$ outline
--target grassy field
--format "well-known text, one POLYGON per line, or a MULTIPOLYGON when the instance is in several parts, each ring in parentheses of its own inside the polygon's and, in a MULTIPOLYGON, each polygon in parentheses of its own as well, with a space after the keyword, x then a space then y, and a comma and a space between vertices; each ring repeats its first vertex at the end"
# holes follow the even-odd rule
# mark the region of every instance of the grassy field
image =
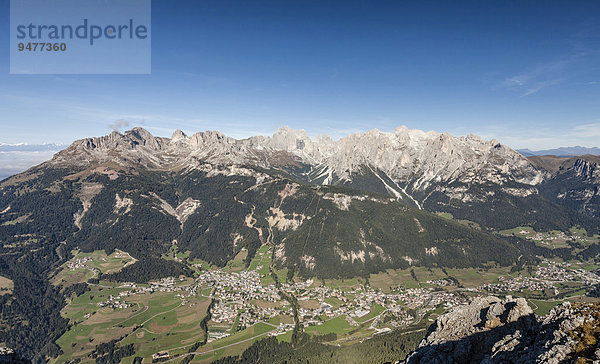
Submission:
MULTIPOLYGON (((343 345, 351 345, 371 336, 374 332, 374 330, 369 328, 372 319, 385 310, 381 305, 374 305, 370 313, 358 319, 354 318, 358 325, 359 326, 354 326, 348 323, 345 316, 339 316, 331 319, 327 319, 320 325, 310 326, 305 329, 305 332, 311 335, 321 335, 333 333, 337 334, 337 341, 343 345)), ((286 335, 278 339, 282 341, 287 339, 286 335)))
POLYGON ((299 307, 312 310, 317 309, 320 307, 320 303, 316 300, 312 299, 310 300, 298 300, 298 303, 299 307))
POLYGON ((476 287, 485 283, 498 283, 498 277, 502 276, 507 277, 511 275, 510 271, 510 267, 497 267, 499 268, 479 269, 446 269, 449 275, 458 280, 463 287, 476 287))
POLYGON ((429 280, 436 280, 443 279, 448 277, 446 273, 442 269, 438 268, 414 267, 413 270, 416 276, 418 281, 422 283, 423 286, 429 280))
POLYGON ((87 281, 87 280, 96 276, 94 270, 100 271, 104 274, 114 273, 119 271, 124 267, 136 261, 127 253, 117 250, 108 256, 103 249, 89 253, 85 253, 77 251, 72 251, 74 257, 68 262, 62 265, 58 273, 50 281, 55 285, 61 285, 66 286, 87 281), (84 267, 74 270, 69 269, 68 264, 79 259, 81 260, 86 259, 91 259, 84 263, 84 267))
POLYGON ((324 322, 322 325, 310 326, 305 329, 307 333, 315 335, 321 335, 331 333, 335 333, 340 335, 351 330, 353 327, 346 321, 345 316, 340 316, 324 322))
POLYGON ((533 300, 529 299, 528 302, 530 306, 537 315, 546 316, 553 307, 563 302, 561 301, 551 301, 533 300))
MULTIPOLYGON (((255 255, 251 261, 249 265, 248 270, 257 270, 260 277, 261 283, 267 285, 276 283, 271 276, 269 267, 270 267, 272 260, 272 251, 268 245, 262 245, 257 251, 255 255)), ((275 272, 277 275, 280 282, 285 282, 287 274, 287 269, 275 272)))
POLYGON ((274 284, 275 282, 270 273, 270 266, 272 261, 271 256, 271 250, 268 250, 262 258, 260 263, 257 268, 258 268, 258 273, 260 277, 261 284, 265 285, 274 284))
POLYGON ((408 271, 408 275, 403 275, 401 270, 394 270, 388 269, 387 271, 374 274, 370 274, 369 278, 369 282, 372 288, 380 289, 386 293, 390 293, 395 287, 404 283, 408 281, 413 281, 416 286, 418 286, 418 282, 415 282, 408 271))
POLYGON ((470 220, 462 219, 455 219, 453 215, 451 213, 445 212, 435 212, 435 214, 445 219, 449 220, 453 220, 457 222, 470 227, 474 229, 481 230, 481 229, 480 225, 470 220))
POLYGON ((447 212, 436 212, 436 216, 437 215, 441 217, 449 220, 453 220, 454 218, 452 214, 447 212))
POLYGON ((589 237, 585 229, 575 227, 571 227, 568 233, 555 230, 544 232, 536 232, 532 227, 521 227, 500 231, 500 234, 507 236, 516 236, 534 241, 536 245, 553 249, 569 247, 568 241, 572 240, 576 241, 584 246, 588 246, 592 244, 596 244, 600 242, 600 235, 590 236, 589 237))
POLYGON ((194 358, 194 363, 209 363, 225 356, 237 355, 251 345, 255 341, 266 337, 268 332, 272 331, 274 327, 264 323, 258 323, 226 338, 208 343, 197 350, 198 353, 206 352, 208 354, 197 354, 194 358))
POLYGON ((439 268, 414 267, 412 269, 398 270, 389 269, 384 272, 370 275, 369 280, 371 287, 381 290, 387 294, 397 287, 406 289, 432 286, 432 284, 428 284, 427 281, 439 280, 451 277, 455 278, 463 287, 475 287, 485 283, 493 283, 498 282, 498 277, 503 276, 511 276, 510 267, 506 267, 482 269, 445 269, 445 271, 439 268))
POLYGON ((242 249, 234 258, 234 259, 228 262, 225 268, 225 270, 232 272, 240 272, 246 269, 245 263, 245 259, 246 259, 248 255, 248 251, 246 249, 242 249))
POLYGON ((278 335, 277 338, 279 342, 286 342, 290 343, 292 337, 293 331, 290 330, 284 334, 278 335))
POLYGON ((377 316, 382 312, 386 309, 385 308, 378 304, 374 304, 371 308, 370 312, 367 314, 361 317, 356 317, 353 319, 357 322, 362 323, 372 319, 377 316))
POLYGON ((342 301, 337 298, 333 297, 326 297, 324 301, 329 304, 335 309, 339 307, 341 305, 342 301))
POLYGON ((284 283, 287 282, 288 269, 286 268, 283 269, 275 270, 275 274, 277 275, 277 278, 280 283, 284 283))
POLYGON ((190 251, 182 252, 178 250, 178 247, 176 243, 172 243, 169 253, 161 255, 163 259, 171 260, 180 261, 188 260, 191 252, 190 251))
POLYGON ((596 264, 579 264, 579 266, 580 268, 588 271, 592 271, 596 270, 600 268, 600 265, 596 264))
POLYGON ((115 339, 122 339, 119 345, 136 344, 136 355, 147 357, 160 350, 185 351, 185 347, 204 339, 204 333, 199 324, 206 314, 210 299, 202 297, 190 297, 183 306, 182 299, 172 292, 161 292, 138 294, 123 298, 127 302, 132 303, 133 307, 118 309, 106 307, 100 308, 97 304, 128 289, 117 288, 92 287, 92 290, 74 299, 60 314, 69 319, 73 326, 56 342, 64 352, 56 362, 81 358, 93 351, 98 344, 108 342, 115 339))
POLYGON ((588 235, 587 231, 585 229, 576 227, 571 227, 570 232, 574 237, 578 238, 577 240, 585 246, 591 245, 592 244, 596 244, 600 243, 600 235, 597 234, 592 236, 588 235))
POLYGON ((249 270, 256 270, 258 266, 263 264, 262 261, 264 257, 268 255, 270 257, 269 245, 262 245, 257 251, 251 262, 249 266, 249 270))
MULTIPOLYGON (((364 283, 363 279, 359 277, 355 278, 345 279, 327 279, 323 282, 329 287, 336 288, 343 290, 350 290, 359 286, 359 285, 364 283)), ((320 283, 316 279, 314 285, 320 285, 321 281, 320 283)))

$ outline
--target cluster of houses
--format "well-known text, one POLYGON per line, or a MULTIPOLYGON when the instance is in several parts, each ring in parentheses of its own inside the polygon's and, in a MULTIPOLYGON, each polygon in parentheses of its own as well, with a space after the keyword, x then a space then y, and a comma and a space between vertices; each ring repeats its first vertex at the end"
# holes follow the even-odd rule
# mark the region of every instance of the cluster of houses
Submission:
POLYGON ((7 347, 1 346, 0 347, 0 363, 8 363, 21 362, 16 360, 17 358, 15 353, 13 349, 7 347))
POLYGON ((209 331, 208 334, 207 338, 207 342, 211 342, 217 340, 230 336, 231 334, 227 332, 215 331, 209 331))
POLYGON ((405 303, 406 307, 410 309, 415 309, 424 306, 429 299, 431 289, 427 288, 413 288, 409 289, 406 289, 395 295, 398 299, 405 303))
POLYGON ((107 301, 100 302, 96 304, 100 307, 109 307, 115 309, 122 309, 131 307, 135 306, 133 304, 125 301, 124 298, 130 295, 130 292, 126 291, 125 291, 118 293, 120 294, 116 296, 110 295, 107 301))
POLYGON ((278 325, 278 326, 275 330, 268 333, 268 336, 278 336, 284 334, 289 331, 292 330, 293 330, 294 326, 295 325, 291 324, 282 323, 278 325))
POLYGON ((550 245, 550 242, 554 240, 567 240, 570 238, 562 231, 557 233, 553 236, 547 233, 543 233, 537 232, 532 235, 525 235, 529 232, 522 230, 519 232, 527 239, 535 241, 543 245, 550 245))
POLYGON ((197 286, 211 286, 217 294, 218 300, 211 310, 213 322, 233 324, 239 312, 238 327, 243 328, 261 321, 265 321, 274 316, 286 313, 291 310, 287 301, 281 299, 274 284, 268 285, 261 284, 260 277, 256 271, 244 271, 237 273, 227 273, 220 270, 204 271, 196 281, 197 286), (255 305, 257 301, 267 302, 267 306, 255 305))
POLYGON ((94 260, 90 257, 84 257, 82 258, 78 258, 71 260, 67 262, 67 268, 73 271, 79 269, 92 269, 86 263, 94 260))
MULTIPOLYGON (((240 329, 251 326, 259 322, 265 322, 276 316, 293 316, 293 310, 289 302, 280 296, 278 288, 273 284, 262 284, 258 271, 227 272, 217 269, 204 271, 200 274, 193 284, 185 285, 178 284, 185 278, 168 277, 139 286, 134 283, 123 283, 120 288, 130 288, 97 305, 101 307, 111 307, 116 309, 132 307, 125 299, 130 295, 157 292, 177 292, 178 296, 184 299, 202 294, 199 290, 210 287, 215 302, 211 309, 211 321, 217 324, 236 326, 240 329)), ((385 319, 394 327, 407 326, 415 319, 407 313, 407 309, 415 309, 427 306, 432 309, 441 304, 448 308, 460 303, 460 297, 447 292, 435 292, 430 288, 402 289, 390 294, 362 285, 352 289, 341 289, 323 285, 315 286, 313 279, 291 283, 282 283, 281 290, 296 297, 299 302, 311 300, 312 305, 300 305, 298 312, 303 326, 320 325, 327 319, 343 316, 353 325, 369 314, 376 303, 385 308, 386 316, 392 315, 391 319, 385 319)), ((91 269, 86 263, 93 260, 89 257, 72 260, 69 264, 70 269, 91 269)), ((279 335, 293 328, 293 324, 281 323, 270 335, 279 335)), ((218 340, 231 332, 210 331, 209 340, 218 340)), ((374 318, 373 325, 377 326, 382 318, 374 318)))
POLYGON ((499 292, 519 292, 528 291, 533 292, 548 289, 553 290, 555 295, 559 293, 555 286, 556 283, 579 282, 586 286, 595 285, 600 283, 600 276, 592 272, 579 268, 572 268, 570 263, 552 261, 544 258, 532 277, 519 275, 518 277, 498 277, 499 283, 487 283, 477 288, 482 291, 499 292))
POLYGON ((453 282, 448 279, 438 279, 434 280, 430 280, 426 281, 426 283, 434 285, 441 287, 443 287, 454 284, 453 283, 453 282))
POLYGON ((507 278, 502 276, 498 277, 498 283, 486 283, 477 288, 480 291, 485 291, 497 293, 512 292, 522 292, 526 290, 531 292, 538 291, 542 291, 548 288, 553 289, 554 287, 550 282, 534 277, 528 277, 520 275, 517 277, 509 277, 507 278))
POLYGON ((406 310, 399 307, 399 306, 388 308, 388 312, 385 313, 385 316, 381 316, 375 319, 371 326, 375 328, 379 327, 379 322, 385 318, 388 326, 396 328, 403 327, 407 327, 415 321, 415 317, 409 314, 406 310))
MULTIPOLYGON (((351 323, 356 325, 355 319, 359 319, 370 313, 374 304, 393 308, 392 314, 398 314, 400 318, 391 321, 401 325, 410 324, 409 316, 403 313, 407 309, 397 302, 402 299, 411 307, 425 303, 424 296, 428 296, 430 290, 424 289, 408 290, 402 293, 388 294, 363 286, 348 290, 344 290, 327 286, 313 286, 313 280, 282 284, 281 288, 284 292, 294 294, 300 304, 298 310, 303 326, 320 325, 324 320, 345 315, 351 323), (309 300, 316 303, 310 308, 301 303, 309 300), (332 298, 338 300, 332 302, 332 298)), ((292 316, 293 310, 287 301, 281 298, 274 284, 262 285, 257 271, 245 271, 237 273, 230 273, 220 270, 204 271, 195 283, 200 286, 210 286, 214 288, 216 301, 211 310, 213 323, 232 325, 237 321, 237 328, 242 329, 260 322, 265 322, 274 316, 283 315, 292 316)), ((281 324, 271 335, 279 335, 293 328, 291 324, 281 324)), ((451 303, 454 296, 448 292, 447 297, 440 295, 439 302, 445 300, 451 303)), ((220 334, 216 332, 210 336, 215 338, 220 334)))
MULTIPOLYGON (((284 292, 294 294, 300 304, 298 310, 303 326, 318 325, 331 318, 345 316, 351 325, 357 325, 356 321, 369 314, 375 304, 383 305, 386 315, 393 316, 385 321, 387 325, 394 327, 407 326, 416 319, 407 313, 407 309, 420 309, 419 314, 424 314, 441 305, 447 309, 467 302, 467 298, 447 291, 435 291, 429 287, 397 290, 393 293, 385 293, 367 286, 362 286, 345 290, 324 285, 314 287, 312 279, 303 282, 285 283, 280 286, 284 292), (312 305, 303 304, 304 301, 312 301, 312 305)), ((246 271, 238 273, 229 273, 218 270, 203 272, 197 284, 210 285, 215 288, 217 301, 212 310, 212 321, 216 323, 233 324, 237 319, 237 327, 241 329, 260 322, 264 322, 277 315, 292 315, 292 309, 287 301, 282 299, 277 292, 275 285, 262 285, 259 276, 255 271, 246 271), (271 305, 259 305, 258 301, 274 303, 271 305)), ((276 332, 280 334, 293 326, 281 325, 276 332)), ((373 323, 376 327, 381 319, 375 318, 373 323)))
MULTIPOLYGON (((131 295, 158 292, 177 292, 191 289, 195 292, 196 286, 177 286, 175 282, 184 280, 184 278, 177 279, 173 277, 168 277, 160 280, 149 282, 148 286, 138 286, 132 282, 126 282, 120 285, 120 288, 130 288, 130 290, 122 291, 116 296, 110 295, 106 301, 96 304, 100 307, 110 307, 116 309, 120 309, 132 307, 135 305, 124 300, 131 295)), ((180 297, 184 298, 190 295, 188 294, 179 294, 180 297)), ((185 299, 182 304, 188 303, 185 299)))
POLYGON ((454 294, 450 292, 445 292, 437 292, 431 295, 431 299, 428 306, 435 307, 441 305, 447 310, 457 306, 464 305, 468 303, 468 299, 464 296, 454 294))
POLYGON ((14 350, 10 348, 6 347, 0 347, 0 355, 10 355, 14 353, 14 350))
MULTIPOLYGON (((275 316, 293 317, 293 309, 288 301, 281 296, 285 293, 293 295, 299 302, 298 312, 302 326, 319 325, 332 318, 343 316, 350 325, 357 326, 359 322, 365 322, 365 316, 369 315, 375 305, 383 306, 378 315, 369 318, 371 328, 378 332, 384 332, 392 328, 407 326, 439 307, 446 309, 469 303, 468 297, 452 290, 443 290, 439 288, 453 284, 449 279, 439 279, 427 281, 432 287, 407 288, 397 287, 389 294, 365 285, 345 289, 322 285, 315 285, 312 279, 290 283, 282 283, 279 288, 272 284, 263 284, 257 271, 228 272, 217 269, 202 271, 192 284, 180 284, 185 278, 168 277, 139 286, 133 283, 124 283, 120 287, 129 289, 121 292, 116 296, 111 295, 107 301, 97 304, 101 307, 111 307, 117 309, 132 307, 125 299, 130 295, 151 292, 174 292, 186 302, 186 298, 201 295, 209 297, 205 289, 210 288, 210 297, 214 299, 211 309, 211 321, 217 329, 208 332, 208 342, 218 340, 232 334, 230 329, 218 330, 219 323, 225 327, 234 326, 240 330, 260 322, 267 322, 275 316)), ((591 285, 600 284, 600 277, 592 272, 571 267, 568 263, 556 262, 544 259, 533 276, 499 277, 498 282, 485 284, 476 288, 461 290, 475 293, 537 291, 554 288, 554 283, 576 281, 591 285)), ((70 261, 67 266, 73 270, 82 268, 91 269, 86 263, 93 259, 86 257, 70 261)), ((294 325, 288 322, 277 325, 268 335, 280 335, 293 329, 294 325)))

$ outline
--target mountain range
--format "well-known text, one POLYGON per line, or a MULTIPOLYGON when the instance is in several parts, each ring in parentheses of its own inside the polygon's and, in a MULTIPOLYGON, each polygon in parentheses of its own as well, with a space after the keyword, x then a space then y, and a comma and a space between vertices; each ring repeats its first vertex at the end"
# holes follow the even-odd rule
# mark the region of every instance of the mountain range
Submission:
POLYGON ((14 144, 0 143, 0 152, 30 152, 53 151, 58 151, 67 147, 67 145, 57 144, 52 143, 42 144, 38 144, 16 143, 14 144))
MULTIPOLYGON (((54 168, 83 168, 110 163, 127 170, 142 168, 150 171, 177 172, 211 168, 220 170, 243 166, 262 169, 268 173, 281 173, 300 182, 310 185, 342 186, 390 196, 410 206, 432 212, 442 211, 452 213, 457 218, 473 220, 483 226, 495 228, 520 225, 534 220, 537 227, 546 228, 564 221, 572 226, 575 222, 588 225, 585 214, 581 216, 555 210, 560 219, 549 218, 544 211, 565 202, 558 194, 541 198, 547 184, 559 175, 563 178, 573 175, 574 179, 585 180, 593 185, 597 182, 597 162, 592 158, 577 158, 578 164, 565 164, 560 173, 547 165, 527 158, 496 141, 485 141, 476 136, 454 137, 447 133, 427 132, 400 127, 393 134, 373 130, 363 134, 356 134, 334 141, 323 135, 312 140, 304 130, 279 129, 270 137, 260 136, 237 140, 214 131, 202 132, 189 136, 177 130, 171 138, 154 137, 144 129, 136 128, 123 134, 114 132, 107 136, 76 141, 43 166, 54 168), (583 176, 576 168, 587 168, 588 174, 583 176)), ((590 212, 596 219, 597 191, 584 188, 578 195, 582 206, 579 212, 590 212)), ((242 173, 238 171, 222 172, 231 176, 242 173)))
MULTIPOLYGON (((178 130, 169 138, 155 137, 143 128, 75 141, 48 161, 2 183, 3 197, 0 202, 3 220, 22 219, 33 222, 39 211, 17 210, 18 201, 30 198, 29 194, 53 191, 43 195, 51 199, 63 193, 71 210, 61 223, 73 230, 72 243, 82 246, 102 235, 110 236, 119 224, 127 224, 133 232, 146 224, 138 216, 149 214, 167 226, 154 239, 170 245, 173 240, 209 261, 222 264, 243 246, 250 248, 251 256, 256 247, 267 240, 279 245, 280 262, 319 271, 318 257, 324 258, 320 241, 314 241, 314 228, 319 230, 319 240, 326 240, 328 249, 337 262, 350 262, 354 273, 356 264, 366 267, 370 259, 379 262, 367 271, 393 265, 434 260, 431 249, 459 249, 438 242, 425 221, 439 228, 447 225, 435 213, 448 213, 458 220, 470 220, 477 229, 470 229, 467 234, 488 234, 488 230, 530 225, 537 229, 567 229, 578 224, 592 233, 599 230, 600 204, 598 158, 591 156, 569 158, 549 157, 526 157, 494 140, 486 141, 476 136, 455 137, 447 133, 427 132, 399 127, 393 134, 374 130, 361 134, 354 134, 336 141, 324 135, 311 139, 305 131, 283 127, 270 137, 260 136, 237 140, 215 131, 200 132, 189 136, 178 130), (399 245, 411 248, 388 251, 379 244, 390 231, 394 216, 403 222, 403 234, 392 234, 400 240, 408 236, 425 244, 420 253, 407 241, 399 245), (367 210, 381 225, 380 231, 360 218, 367 210), (229 221, 213 218, 227 213, 229 221), (307 240, 300 252, 296 251, 301 240, 307 240)), ((120 243, 108 238, 102 242, 116 248, 120 243)), ((455 222, 451 229, 464 228, 455 222)))
POLYGON ((494 140, 486 141, 476 136, 455 137, 447 133, 427 132, 399 127, 393 134, 374 130, 335 141, 325 135, 311 139, 305 131, 283 127, 270 137, 260 136, 237 140, 215 131, 200 132, 189 136, 178 130, 169 138, 155 137, 143 128, 75 141, 48 161, 3 182, 0 210, 8 210, 1 216, 3 220, 23 219, 34 222, 39 211, 17 210, 18 201, 30 198, 29 194, 53 191, 43 197, 54 198, 62 193, 68 199, 61 203, 71 209, 61 222, 74 234, 65 238, 78 246, 115 248, 159 253, 174 241, 197 256, 217 264, 223 264, 242 248, 249 248, 251 257, 260 244, 268 242, 276 244, 279 263, 307 274, 332 275, 334 266, 336 274, 352 275, 415 263, 467 266, 493 260, 505 260, 520 255, 515 251, 500 258, 484 254, 503 244, 488 231, 529 225, 539 230, 564 229, 578 225, 592 233, 599 231, 600 205, 598 158, 591 156, 569 158, 549 157, 526 157, 494 140), (155 236, 114 239, 125 231, 149 233, 164 225, 155 236), (469 220, 471 228, 441 218, 436 213, 450 214, 457 220, 469 220), (454 243, 441 243, 445 236, 454 236, 454 243), (469 241, 471 253, 466 250, 463 241, 469 241), (149 240, 160 242, 150 246, 149 240))
POLYGON ((248 251, 244 263, 248 265, 261 246, 270 245, 275 268, 287 268, 289 276, 328 278, 366 277, 385 270, 415 266, 461 268, 512 266, 544 256, 571 259, 577 253, 587 257, 599 255, 595 246, 579 250, 545 248, 524 240, 499 235, 496 231, 529 225, 538 231, 564 230, 579 226, 591 234, 600 233, 600 160, 594 156, 565 158, 541 156, 526 157, 495 140, 487 141, 475 136, 455 137, 447 133, 427 132, 399 127, 392 134, 375 130, 334 140, 324 135, 311 139, 305 131, 286 128, 278 129, 271 137, 259 136, 238 140, 215 131, 200 132, 189 136, 178 130, 170 138, 156 137, 143 128, 78 140, 42 164, 0 182, 0 275, 12 279, 21 297, 2 296, 4 317, 12 317, 3 340, 18 346, 19 340, 30 342, 32 322, 40 332, 24 352, 55 355, 53 332, 61 333, 65 324, 60 317, 60 293, 47 282, 48 275, 76 249, 89 252, 97 250, 129 252, 137 261, 133 267, 147 265, 175 249, 222 268, 242 251, 248 251), (40 289, 48 298, 39 303, 40 289))
POLYGON ((586 147, 576 146, 574 147, 562 147, 554 149, 532 151, 528 149, 518 149, 517 151, 526 157, 540 155, 552 155, 562 157, 566 157, 581 156, 589 154, 590 155, 600 155, 600 148, 596 147, 586 147))

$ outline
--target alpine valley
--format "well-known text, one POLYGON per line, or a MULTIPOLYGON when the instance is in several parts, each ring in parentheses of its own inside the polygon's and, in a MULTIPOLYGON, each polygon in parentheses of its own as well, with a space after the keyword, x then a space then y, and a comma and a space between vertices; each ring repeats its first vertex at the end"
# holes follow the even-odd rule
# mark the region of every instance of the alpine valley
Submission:
MULTIPOLYGON (((471 354, 456 354, 453 363, 467 356, 471 362, 513 362, 503 339, 510 334, 524 353, 546 344, 542 361, 559 362, 595 357, 600 328, 583 325, 600 291, 600 157, 525 156, 494 140, 399 128, 392 133, 375 130, 334 140, 324 135, 311 139, 305 131, 284 127, 272 135, 236 140, 213 130, 189 136, 178 130, 170 138, 156 137, 142 128, 76 141, 48 161, 0 182, 0 357, 16 361, 49 362, 146 363, 159 361, 241 363, 341 363, 418 362, 419 358, 443 362, 436 348, 458 348, 471 354), (554 328, 569 340, 530 335, 515 337, 518 326, 554 328), (476 346, 477 337, 487 337, 486 350, 476 346)), ((529 352, 533 361, 538 352, 529 352)))

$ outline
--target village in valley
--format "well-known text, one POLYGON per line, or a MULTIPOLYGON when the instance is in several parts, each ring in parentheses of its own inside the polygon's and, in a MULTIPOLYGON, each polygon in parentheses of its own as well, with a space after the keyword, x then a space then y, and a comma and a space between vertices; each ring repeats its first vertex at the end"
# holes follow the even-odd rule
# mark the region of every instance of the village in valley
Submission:
MULTIPOLYGON (((101 273, 113 272, 135 261, 128 253, 117 251, 108 256, 104 252, 76 253, 54 280, 64 285, 86 281, 90 290, 73 298, 62 314, 71 320, 72 327, 58 342, 65 354, 60 358, 72 360, 82 353, 88 353, 112 335, 122 343, 135 342, 141 345, 140 354, 162 358, 173 358, 186 353, 193 347, 197 354, 210 360, 237 352, 260 338, 274 336, 283 341, 290 341, 294 330, 301 330, 315 337, 326 337, 329 344, 340 345, 360 341, 393 330, 423 330, 439 315, 456 306, 466 304, 474 297, 489 295, 508 295, 525 297, 541 313, 564 299, 575 299, 585 294, 587 288, 600 284, 596 265, 541 258, 538 265, 515 270, 508 267, 490 267, 486 269, 454 269, 413 267, 407 270, 389 270, 363 278, 328 280, 287 276, 288 271, 271 268, 272 248, 264 244, 247 267, 243 262, 248 253, 243 250, 225 267, 219 268, 200 261, 187 261, 194 270, 193 276, 168 277, 145 283, 95 281, 101 273)), ((174 250, 169 259, 186 262, 186 255, 174 250)))

